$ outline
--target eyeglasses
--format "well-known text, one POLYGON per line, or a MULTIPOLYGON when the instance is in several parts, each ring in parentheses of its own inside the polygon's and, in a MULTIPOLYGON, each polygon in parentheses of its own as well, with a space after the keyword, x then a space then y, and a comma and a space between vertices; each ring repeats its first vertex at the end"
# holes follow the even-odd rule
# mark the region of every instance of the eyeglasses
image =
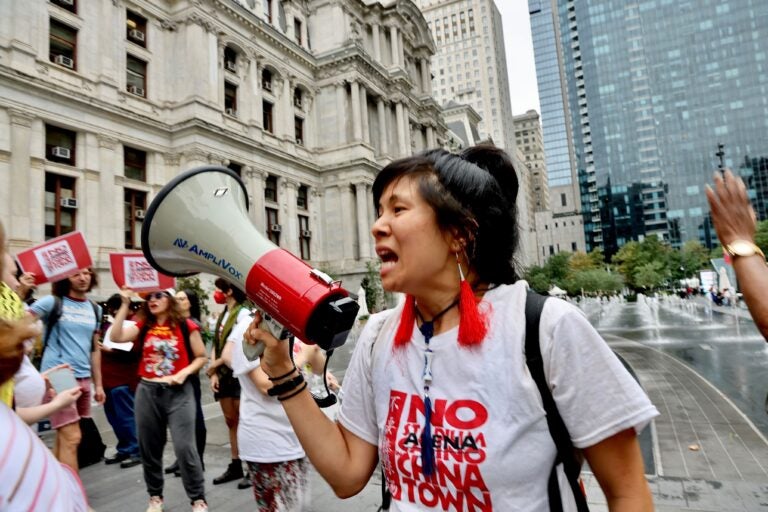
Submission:
POLYGON ((154 293, 150 293, 147 297, 147 300, 159 300, 165 297, 170 297, 164 292, 152 292, 154 293))

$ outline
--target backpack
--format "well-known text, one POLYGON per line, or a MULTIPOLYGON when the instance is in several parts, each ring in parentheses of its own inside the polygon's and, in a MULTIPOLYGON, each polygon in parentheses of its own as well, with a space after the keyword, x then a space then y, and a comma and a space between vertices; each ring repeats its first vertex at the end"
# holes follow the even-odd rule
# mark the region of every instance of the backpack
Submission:
POLYGON ((79 422, 82 438, 77 450, 78 464, 80 469, 95 464, 102 460, 107 446, 103 442, 99 431, 93 419, 89 417, 82 417, 79 422))
MULTIPOLYGON (((539 329, 541 314, 547 297, 528 289, 525 308, 526 327, 525 346, 526 363, 540 393, 550 434, 556 446, 557 454, 548 481, 548 495, 551 512, 562 512, 563 508, 557 474, 557 466, 562 463, 564 472, 573 493, 578 512, 589 512, 586 496, 580 480, 581 462, 564 422, 558 411, 545 377, 539 339, 539 329)), ((391 495, 387 487, 385 475, 382 468, 382 504, 378 510, 389 510, 391 495)), ((371 355, 374 355, 374 347, 384 326, 394 315, 382 321, 371 349, 371 355)))

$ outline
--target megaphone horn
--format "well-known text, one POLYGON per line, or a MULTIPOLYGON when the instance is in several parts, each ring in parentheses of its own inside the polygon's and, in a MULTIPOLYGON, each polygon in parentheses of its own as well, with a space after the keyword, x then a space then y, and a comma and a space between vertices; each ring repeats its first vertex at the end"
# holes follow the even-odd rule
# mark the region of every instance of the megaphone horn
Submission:
POLYGON ((248 216, 248 197, 244 183, 232 170, 215 166, 203 166, 188 171, 177 176, 161 189, 148 208, 142 228, 141 238, 143 253, 153 267, 164 274, 181 277, 203 272, 225 278, 244 291, 255 304, 299 338, 328 350, 343 345, 359 307, 340 284, 287 251, 276 246, 253 226, 248 216))

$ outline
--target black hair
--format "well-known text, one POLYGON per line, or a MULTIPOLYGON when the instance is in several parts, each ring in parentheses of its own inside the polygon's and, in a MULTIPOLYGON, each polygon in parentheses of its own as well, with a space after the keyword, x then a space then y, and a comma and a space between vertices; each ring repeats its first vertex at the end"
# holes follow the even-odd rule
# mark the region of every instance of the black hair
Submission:
POLYGON ((117 293, 110 296, 107 300, 105 304, 106 309, 110 314, 114 314, 122 305, 122 299, 120 294, 117 293))
POLYGON ((195 320, 200 321, 201 310, 200 305, 200 301, 199 297, 195 291, 187 288, 179 291, 184 292, 190 304, 190 317, 195 320))
MULTIPOLYGON (((67 277, 58 281, 52 282, 52 294, 59 297, 64 297, 68 296, 71 290, 71 283, 67 277)), ((91 280, 89 288, 85 291, 90 292, 94 287, 98 286, 98 277, 96 272, 90 267, 86 269, 90 272, 91 276, 91 280)))
POLYGON ((389 185, 401 178, 408 177, 414 179, 418 186, 419 193, 435 212, 438 225, 445 232, 453 232, 466 239, 466 253, 472 267, 481 282, 498 284, 513 283, 518 279, 513 258, 519 242, 515 204, 518 188, 516 173, 510 158, 501 150, 489 145, 481 145, 467 149, 459 156, 443 150, 429 150, 414 156, 394 161, 380 171, 372 187, 374 206, 378 210, 381 196, 389 185))
POLYGON ((232 291, 232 295, 238 304, 241 304, 246 301, 247 297, 244 291, 241 290, 230 282, 223 278, 219 277, 214 282, 215 287, 219 289, 225 293, 232 291))

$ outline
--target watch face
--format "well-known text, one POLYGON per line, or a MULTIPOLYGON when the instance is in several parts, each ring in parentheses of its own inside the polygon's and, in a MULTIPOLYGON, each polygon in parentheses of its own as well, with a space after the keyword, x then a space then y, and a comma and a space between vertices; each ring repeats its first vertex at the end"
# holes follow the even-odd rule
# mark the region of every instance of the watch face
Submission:
POLYGON ((738 240, 728 245, 731 253, 735 255, 740 256, 750 256, 756 253, 754 245, 746 241, 738 240))

